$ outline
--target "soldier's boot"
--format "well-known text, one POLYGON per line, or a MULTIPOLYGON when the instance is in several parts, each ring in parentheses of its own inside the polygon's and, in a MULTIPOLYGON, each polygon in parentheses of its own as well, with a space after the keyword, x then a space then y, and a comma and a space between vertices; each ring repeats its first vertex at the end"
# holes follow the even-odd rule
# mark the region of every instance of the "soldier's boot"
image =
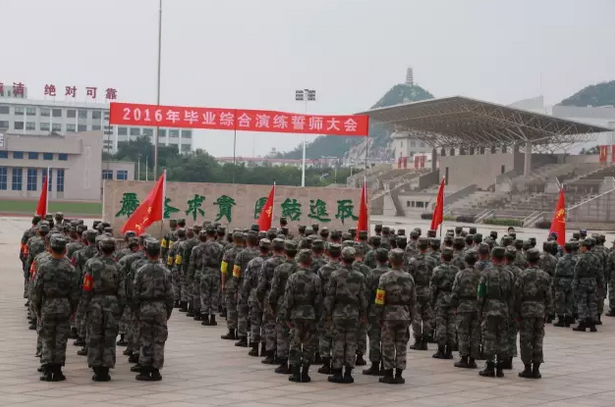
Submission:
POLYGON ((85 339, 80 337, 78 337, 73 343, 74 346, 81 346, 81 347, 85 346, 85 339))
POLYGON ((428 349, 428 339, 424 338, 421 343, 421 346, 419 350, 427 351, 428 349))
POLYGON ((524 378, 534 378, 531 364, 525 364, 524 366, 524 370, 518 374, 519 377, 524 378))
POLYGON ((62 365, 60 364, 54 364, 53 375, 53 381, 55 381, 57 382, 66 380, 66 378, 62 371, 62 365))
POLYGON ((180 302, 181 301, 177 300, 174 302, 174 306, 172 307, 176 308, 179 308, 180 306, 180 302))
POLYGON ((162 380, 162 377, 160 373, 159 369, 155 368, 151 368, 151 374, 150 372, 151 381, 158 381, 162 380))
POLYGON ((194 317, 195 313, 194 309, 191 304, 188 304, 187 313, 186 312, 186 317, 194 317))
POLYGON ((468 357, 466 356, 461 356, 460 360, 454 364, 455 367, 460 368, 468 368, 468 357))
POLYGON ((362 370, 362 374, 366 375, 377 376, 379 376, 381 374, 380 367, 380 363, 378 362, 374 363, 372 363, 370 368, 362 370))
POLYGON ((37 350, 35 354, 35 358, 36 357, 40 358, 41 356, 41 350, 37 350))
MULTIPOLYGON (((328 381, 330 382, 337 383, 344 383, 344 377, 342 373, 342 368, 338 368, 340 369, 331 369, 331 371, 332 375, 328 377, 328 381)), ((319 372, 320 374, 320 370, 319 368, 319 372)))
POLYGON ((77 355, 82 356, 87 356, 88 354, 88 348, 85 346, 83 346, 78 352, 77 350, 77 355))
POLYGON ((445 354, 444 360, 445 359, 453 359, 452 348, 450 345, 447 345, 445 349, 446 349, 445 354))
POLYGON ((566 327, 570 327, 570 325, 575 323, 575 319, 571 316, 566 314, 564 322, 565 326, 566 327))
POLYGON ((460 350, 458 348, 458 343, 456 339, 451 345, 451 351, 455 352, 460 350))
POLYGON ((210 319, 208 314, 205 314, 201 316, 201 325, 206 326, 210 326, 210 319))
POLYGON ((487 360, 485 369, 479 372, 479 375, 485 377, 495 377, 495 371, 494 369, 495 365, 493 361, 488 361, 487 360))
POLYGON ((552 315, 548 315, 546 318, 546 323, 551 323, 553 321, 553 317, 552 315))
POLYGON ((420 336, 416 336, 418 337, 415 337, 415 341, 413 345, 409 345, 411 346, 408 348, 415 350, 422 350, 422 339, 420 336))
POLYGON ((143 367, 138 375, 134 376, 137 381, 152 381, 151 372, 152 371, 151 367, 143 367))
POLYGON ((131 370, 129 371, 134 372, 141 372, 143 370, 143 366, 139 363, 137 363, 129 369, 131 370))
POLYGON ((600 313, 597 317, 597 321, 594 321, 594 325, 602 325, 601 317, 600 313))
POLYGON ((360 366, 365 366, 367 363, 364 359, 362 354, 357 354, 356 359, 355 365, 360 366))
POLYGON ((539 368, 540 370, 540 367, 541 363, 536 363, 536 361, 533 365, 532 374, 535 379, 539 379, 542 377, 539 368))
POLYGON ((429 334, 425 335, 425 341, 429 343, 436 343, 435 338, 435 327, 429 334))
POLYGON ((179 311, 182 312, 186 312, 189 310, 187 309, 188 303, 184 301, 183 301, 181 301, 179 311))
POLYGON ((40 365, 37 369, 37 372, 42 373, 45 371, 45 367, 44 365, 40 365))
POLYGON ((95 380, 97 381, 106 382, 111 380, 111 378, 109 374, 109 368, 107 367, 101 367, 100 369, 99 376, 99 380, 95 380))
POLYGON ((331 368, 331 358, 329 357, 324 357, 322 358, 323 362, 323 366, 318 369, 318 373, 325 374, 330 374, 334 373, 331 368))
POLYGON ((304 363, 303 366, 301 373, 301 382, 306 383, 310 382, 311 380, 311 376, 310 378, 309 373, 310 363, 304 363))
POLYGON ((591 333, 592 332, 597 332, 596 326, 596 322, 594 321, 589 321, 587 325, 589 328, 591 333))
POLYGON ((289 377, 289 381, 294 382, 301 382, 301 377, 300 366, 298 365, 291 365, 290 372, 291 370, 291 374, 289 377))
POLYGON ((129 356, 128 361, 130 363, 138 363, 139 361, 139 353, 133 353, 129 356))
POLYGON ((288 364, 288 359, 286 358, 280 358, 279 361, 278 361, 280 365, 274 370, 275 373, 282 374, 290 374, 290 370, 288 364))
POLYGON ((264 360, 261 361, 261 363, 271 365, 275 364, 275 356, 274 351, 265 351, 264 355, 266 356, 264 360))
POLYGON ((77 329, 74 327, 72 327, 69 333, 68 339, 77 339, 78 337, 77 329))
POLYGON ((502 366, 502 361, 498 361, 496 365, 496 376, 499 378, 504 377, 504 374, 502 366))
POLYGON ((243 336, 245 337, 238 337, 239 341, 235 343, 235 346, 240 347, 248 347, 247 337, 243 336))
POLYGON ((217 326, 217 321, 216 323, 215 315, 211 314, 213 315, 210 315, 209 325, 212 326, 217 326))
POLYGON ((379 378, 379 382, 382 383, 390 384, 394 384, 394 382, 393 369, 387 369, 383 371, 384 373, 383 377, 379 378))
POLYGON ((195 314, 193 319, 197 321, 201 321, 202 320, 201 313, 195 311, 195 314))
POLYGON ((558 327, 565 327, 566 325, 566 318, 565 316, 560 314, 559 316, 558 314, 558 321, 553 324, 553 326, 558 327))
POLYGON ((42 366, 43 370, 42 371, 42 375, 40 376, 40 380, 43 381, 53 381, 53 372, 51 367, 52 366, 48 364, 42 366))
POLYGON ((30 322, 29 326, 28 327, 29 330, 36 330, 36 322, 30 322))
POLYGON ((251 350, 248 353, 249 356, 258 357, 259 355, 259 346, 258 342, 253 342, 249 345, 251 346, 251 350))
POLYGON ((513 369, 513 365, 512 362, 513 358, 512 357, 508 357, 510 358, 507 358, 501 362, 500 361, 501 368, 507 370, 511 370, 513 369))
POLYGON ((432 358, 441 359, 445 359, 445 346, 441 345, 439 345, 436 353, 432 355, 432 358))
POLYGON ((228 329, 228 331, 226 335, 222 335, 221 338, 221 339, 230 340, 235 340, 237 339, 236 335, 236 331, 233 329, 228 329))
POLYGON ((573 331, 584 332, 586 331, 587 325, 587 321, 583 320, 584 321, 580 321, 577 327, 572 328, 573 331))
POLYGON ((120 334, 120 338, 116 343, 117 346, 127 346, 128 344, 128 343, 125 339, 125 334, 120 334))
POLYGON ((343 379, 344 379, 343 383, 351 384, 354 383, 354 379, 352 375, 353 368, 348 366, 346 367, 345 368, 344 375, 343 379))
POLYGON ((615 317, 615 309, 611 309, 606 313, 605 314, 605 315, 611 317, 615 317))
POLYGON ((322 362, 322 360, 320 356, 319 352, 316 352, 314 356, 313 364, 321 364, 322 362))
POLYGON ((468 360, 468 368, 474 369, 477 368, 477 365, 474 358, 470 357, 468 360))
POLYGON ((405 380, 402 376, 403 369, 396 369, 395 374, 395 376, 393 382, 395 384, 405 384, 405 380))
POLYGON ((261 344, 260 356, 262 357, 266 356, 266 345, 263 341, 261 344))
POLYGON ((132 354, 132 350, 127 348, 128 349, 126 349, 121 353, 126 356, 130 356, 132 354))

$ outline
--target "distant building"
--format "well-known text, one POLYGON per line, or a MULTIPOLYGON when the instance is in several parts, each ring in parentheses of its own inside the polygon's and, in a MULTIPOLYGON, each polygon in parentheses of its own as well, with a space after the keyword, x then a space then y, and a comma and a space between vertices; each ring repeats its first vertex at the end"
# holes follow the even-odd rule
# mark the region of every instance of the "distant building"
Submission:
POLYGON ((413 68, 408 66, 406 74, 406 79, 405 84, 411 86, 415 85, 414 84, 413 72, 413 68))

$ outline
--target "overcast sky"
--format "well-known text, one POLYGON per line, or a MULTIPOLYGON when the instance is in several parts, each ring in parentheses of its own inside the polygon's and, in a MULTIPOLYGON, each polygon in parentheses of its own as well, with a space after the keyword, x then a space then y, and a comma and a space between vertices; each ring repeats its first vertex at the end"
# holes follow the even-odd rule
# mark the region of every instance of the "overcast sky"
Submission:
MULTIPOLYGON (((304 107, 293 99, 295 89, 316 88, 318 101, 309 105, 310 113, 352 113, 369 108, 394 84, 404 81, 407 66, 413 66, 415 81, 437 97, 463 95, 504 104, 543 94, 550 105, 591 84, 615 79, 615 0, 222 0, 163 0, 161 104, 302 111, 304 107)), ((158 0, 0 0, 2 51, 0 79, 4 84, 21 81, 28 86, 30 98, 42 99, 45 84, 52 83, 60 88, 71 84, 84 91, 85 86, 115 87, 120 101, 155 103, 157 58, 158 0)), ((237 155, 265 154, 273 147, 285 152, 300 144, 302 135, 239 134, 237 155)), ((232 132, 201 131, 195 138, 195 145, 217 156, 232 155, 232 132)))

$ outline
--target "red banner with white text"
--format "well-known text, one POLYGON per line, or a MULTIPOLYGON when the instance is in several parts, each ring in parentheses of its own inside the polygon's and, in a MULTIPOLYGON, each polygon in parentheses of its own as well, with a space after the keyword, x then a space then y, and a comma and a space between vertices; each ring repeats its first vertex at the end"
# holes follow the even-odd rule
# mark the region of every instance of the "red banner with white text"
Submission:
POLYGON ((228 130, 283 133, 293 133, 367 137, 369 125, 369 116, 363 115, 312 115, 259 110, 208 108, 187 107, 121 103, 111 103, 110 110, 110 125, 146 126, 159 127, 228 130))

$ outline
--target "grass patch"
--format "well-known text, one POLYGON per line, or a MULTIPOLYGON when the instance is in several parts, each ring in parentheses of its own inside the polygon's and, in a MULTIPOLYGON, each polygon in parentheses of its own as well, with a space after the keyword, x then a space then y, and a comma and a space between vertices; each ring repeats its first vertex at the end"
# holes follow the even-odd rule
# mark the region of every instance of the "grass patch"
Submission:
MULTIPOLYGON (((49 203, 49 212, 53 213, 58 211, 63 212, 65 216, 69 218, 80 215, 83 216, 102 216, 102 203, 98 202, 71 202, 53 201, 49 203)), ((0 213, 7 214, 21 214, 34 215, 38 201, 26 200, 0 200, 0 213)))

